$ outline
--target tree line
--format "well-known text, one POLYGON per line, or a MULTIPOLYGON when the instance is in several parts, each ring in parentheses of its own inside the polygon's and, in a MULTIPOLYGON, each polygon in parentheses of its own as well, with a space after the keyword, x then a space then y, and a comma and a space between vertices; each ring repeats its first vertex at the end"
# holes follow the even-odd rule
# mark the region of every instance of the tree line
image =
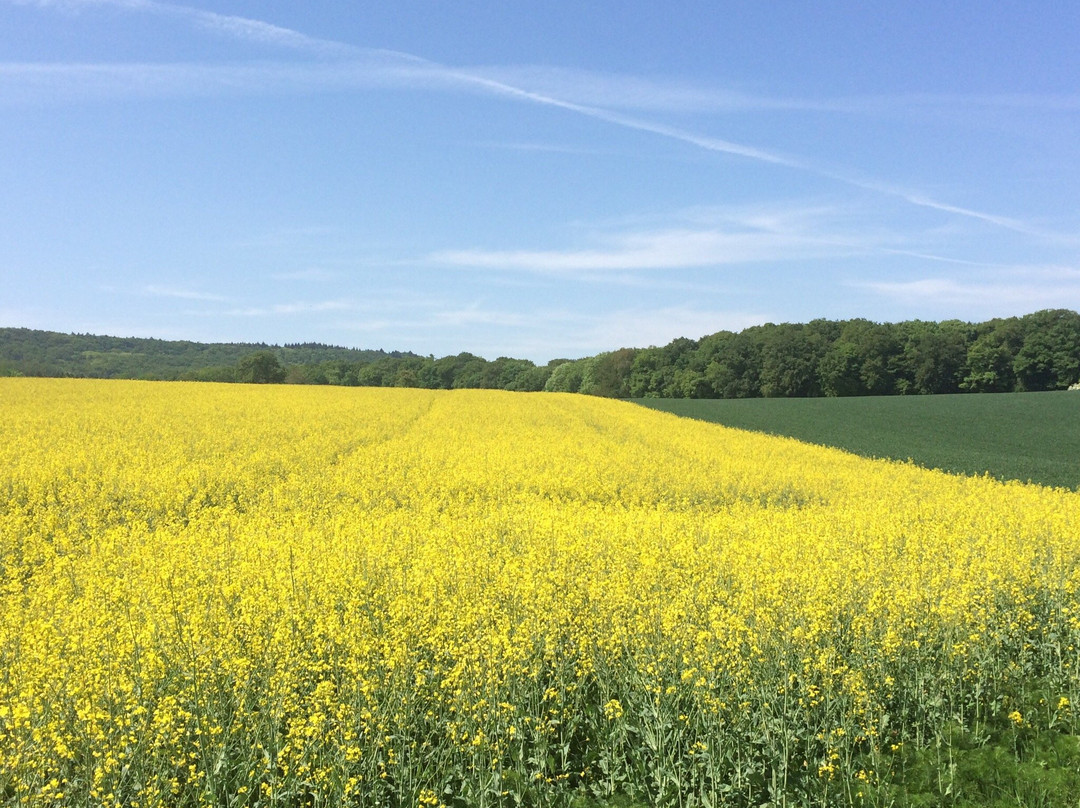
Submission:
POLYGON ((946 393, 1063 390, 1080 381, 1080 313, 1061 309, 1040 311, 1021 317, 998 318, 975 324, 960 321, 879 323, 863 319, 839 321, 819 319, 805 324, 764 324, 735 333, 723 331, 695 340, 680 338, 662 347, 618 350, 557 367, 545 389, 618 397, 727 398, 937 394, 946 393))
POLYGON ((1062 390, 1080 382, 1080 313, 1058 309, 973 324, 957 320, 878 323, 863 319, 756 325, 739 332, 721 331, 698 339, 678 338, 662 347, 624 348, 577 360, 555 359, 545 365, 508 357, 490 360, 468 353, 438 358, 409 353, 359 350, 311 343, 282 346, 178 342, 62 334, 24 329, 0 329, 0 375, 79 376, 106 378, 143 378, 235 382, 417 387, 433 389, 474 388, 581 393, 620 398, 726 398, 933 394, 938 393, 1062 390))

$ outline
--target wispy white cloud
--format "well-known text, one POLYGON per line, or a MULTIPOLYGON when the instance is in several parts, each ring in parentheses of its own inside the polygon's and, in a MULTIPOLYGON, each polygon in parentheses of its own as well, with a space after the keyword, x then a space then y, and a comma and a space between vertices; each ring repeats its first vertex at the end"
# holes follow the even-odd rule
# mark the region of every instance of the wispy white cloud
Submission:
POLYGON ((728 287, 683 280, 670 273, 610 272, 606 271, 590 272, 576 272, 572 279, 581 283, 647 290, 655 292, 672 292, 691 293, 695 295, 721 295, 731 292, 728 287))
POLYGON ((12 103, 42 103, 46 101, 87 101, 96 99, 225 96, 279 93, 327 92, 385 87, 433 87, 440 83, 436 74, 402 63, 395 57, 372 52, 367 58, 340 62, 302 62, 256 61, 225 63, 0 63, 0 100, 12 103))
POLYGON ((411 315, 417 312, 426 313, 443 305, 443 301, 428 299, 421 296, 404 296, 382 290, 378 296, 363 299, 341 298, 322 300, 304 300, 248 306, 240 306, 228 309, 201 312, 206 316, 249 317, 253 318, 281 316, 319 315, 336 313, 347 314, 361 313, 367 315, 374 313, 383 318, 389 313, 404 312, 411 315))
POLYGON ((901 249, 883 248, 883 252, 896 255, 908 256, 934 262, 974 267, 984 267, 1001 266, 1003 265, 939 255, 923 251, 901 249))
POLYGON ((899 197, 913 205, 928 208, 985 222, 1004 229, 1027 235, 1051 239, 1066 238, 1045 231, 1017 219, 984 212, 938 201, 923 194, 906 191, 875 183, 857 183, 862 187, 899 197))
POLYGON ((329 300, 325 301, 303 301, 274 304, 266 306, 239 307, 216 313, 221 315, 239 317, 262 317, 284 315, 293 315, 340 311, 355 311, 364 308, 351 301, 347 300, 329 300))
POLYGON ((696 338, 722 330, 738 331, 777 318, 764 312, 747 312, 705 309, 688 305, 654 308, 625 309, 604 314, 585 324, 581 337, 600 350, 609 350, 619 347, 643 347, 666 344, 679 337, 696 338))
POLYGON ((683 229, 652 233, 628 234, 616 238, 610 247, 599 249, 541 250, 448 250, 432 254, 427 258, 435 263, 490 269, 519 270, 563 274, 583 271, 676 269, 771 260, 786 260, 838 253, 835 247, 792 237, 783 237, 768 233, 729 233, 683 229))
POLYGON ((624 307, 591 313, 575 313, 557 310, 536 312, 530 319, 528 327, 515 329, 512 333, 500 334, 500 350, 511 355, 524 356, 543 362, 556 357, 576 358, 623 347, 643 348, 655 345, 664 345, 679 337, 696 338, 723 330, 736 331, 777 318, 770 313, 706 308, 688 305, 624 307))
MULTIPOLYGON (((872 113, 883 110, 894 116, 911 109, 940 108, 955 113, 957 108, 1055 111, 1072 112, 1080 109, 1080 95, 923 96, 886 96, 850 99, 814 99, 780 98, 622 75, 595 76, 557 68, 509 69, 495 66, 453 67, 400 51, 354 46, 339 42, 318 39, 260 21, 141 0, 81 0, 73 6, 110 6, 183 16, 200 27, 231 38, 332 57, 314 61, 261 61, 218 63, 9 63, 0 65, 0 74, 60 90, 63 82, 80 82, 83 89, 96 87, 100 93, 130 91, 142 86, 146 92, 200 94, 230 90, 235 92, 363 89, 384 86, 456 89, 507 93, 538 102, 555 102, 571 110, 612 114, 612 122, 649 127, 651 122, 623 117, 614 110, 646 112, 733 113, 814 111, 832 113, 872 113), (580 84, 607 88, 596 92, 581 92, 580 84), (546 81, 531 80, 536 73, 556 77, 546 81)), ((33 5, 61 7, 60 2, 40 2, 33 5)), ((693 132, 682 132, 693 143, 693 132)))
MULTIPOLYGON (((647 77, 545 65, 473 65, 458 70, 470 81, 477 80, 586 107, 663 112, 721 113, 769 110, 853 113, 896 113, 898 109, 939 108, 954 110, 958 107, 1076 111, 1080 106, 1080 95, 1015 93, 966 95, 935 93, 833 97, 796 97, 771 95, 734 88, 716 88, 672 77, 647 77)), ((416 79, 427 69, 447 70, 442 66, 408 53, 359 47, 337 40, 315 37, 259 19, 209 11, 163 0, 1 0, 10 4, 63 9, 109 7, 184 19, 199 28, 224 37, 321 56, 344 58, 382 56, 417 67, 416 79)))
POLYGON ((689 335, 697 337, 723 330, 738 330, 776 318, 766 313, 715 310, 687 305, 629 308, 583 313, 560 309, 542 309, 525 313, 475 305, 464 307, 449 305, 426 312, 415 312, 397 317, 365 317, 337 324, 343 329, 367 335, 366 339, 377 340, 381 334, 392 335, 402 348, 425 353, 435 338, 445 342, 469 345, 469 351, 490 359, 503 355, 526 358, 541 364, 557 357, 576 358, 622 347, 645 347, 665 344, 676 338, 689 335), (477 330, 476 326, 496 326, 477 330))
POLYGON ((545 153, 575 155, 604 155, 613 154, 611 150, 578 147, 561 144, 533 142, 515 142, 479 141, 474 144, 479 147, 529 153, 545 153))
POLYGON ((921 110, 946 110, 954 113, 959 109, 1037 110, 1071 112, 1080 109, 1080 94, 978 94, 914 93, 887 95, 832 96, 781 96, 734 88, 719 88, 672 77, 647 77, 543 65, 478 65, 467 68, 469 72, 499 82, 584 105, 627 110, 700 114, 758 112, 819 112, 857 115, 906 114, 921 110))
POLYGON ((70 9, 97 7, 110 7, 181 18, 207 31, 232 38, 271 46, 291 49, 324 56, 336 56, 354 53, 356 49, 343 43, 308 36, 299 32, 263 21, 235 15, 228 15, 159 0, 6 0, 17 5, 29 5, 70 9))
POLYGON ((123 7, 131 9, 145 9, 152 5, 151 0, 5 0, 12 5, 26 5, 47 8, 78 9, 83 7, 104 6, 110 6, 123 7))
POLYGON ((513 327, 518 327, 527 324, 527 317, 521 313, 487 309, 483 308, 479 303, 473 305, 434 312, 431 320, 440 327, 456 327, 476 325, 489 325, 513 327))
POLYGON ((659 79, 541 65, 478 65, 467 68, 469 73, 500 84, 516 86, 539 94, 559 98, 579 105, 615 109, 659 112, 694 113, 735 112, 813 107, 815 103, 791 99, 778 99, 734 90, 713 88, 675 79, 659 79))
POLYGON ((162 12, 187 17, 203 28, 216 34, 273 46, 309 52, 323 56, 340 56, 354 53, 356 49, 342 43, 311 37, 290 29, 277 26, 258 20, 232 15, 227 15, 170 4, 155 3, 162 12))
POLYGON ((186 300, 214 302, 222 302, 227 299, 221 295, 174 287, 155 285, 148 285, 141 288, 141 293, 146 296, 172 298, 186 300))
POLYGON ((1053 264, 1055 265, 1026 265, 1009 267, 1008 271, 1012 274, 1032 280, 1042 280, 1066 282, 1080 284, 1080 267, 1074 266, 1053 264))
MULTIPOLYGON (((341 42, 317 38, 260 20, 211 12, 159 0, 29 0, 38 6, 111 6, 180 17, 203 29, 237 39, 334 58, 325 62, 296 64, 192 65, 52 65, 14 64, 0 65, 0 98, 5 95, 4 86, 15 79, 15 87, 6 89, 7 98, 38 98, 34 85, 50 86, 55 90, 136 93, 193 91, 244 91, 309 87, 356 87, 382 84, 466 90, 559 109, 617 126, 681 142, 711 152, 725 154, 817 175, 837 182, 904 200, 907 204, 977 221, 1032 237, 1075 243, 1078 237, 1051 233, 1012 217, 941 201, 924 193, 860 177, 766 147, 737 142, 621 112, 621 108, 661 110, 660 96, 727 109, 839 109, 836 104, 785 99, 771 101, 736 92, 682 90, 635 78, 603 76, 572 71, 535 68, 455 68, 406 53, 355 47, 341 42)), ((1037 96, 980 96, 977 103, 1038 104, 1037 96)), ((1054 97, 1051 102, 1069 109, 1080 107, 1080 97, 1054 97)), ((509 255, 510 260, 543 261, 543 256, 509 255)), ((935 96, 910 96, 922 103, 937 102, 935 96)), ((586 263, 604 258, 584 255, 578 258, 586 263)), ((6 0, 27 5, 28 0, 6 0)))
POLYGON ((503 95, 576 112, 585 116, 627 128, 654 134, 701 148, 708 151, 729 154, 779 166, 795 169, 866 190, 902 199, 912 205, 974 219, 1026 235, 1055 240, 1077 241, 1076 237, 1046 232, 1020 220, 970 208, 954 205, 936 200, 925 194, 908 190, 885 183, 865 179, 773 150, 756 147, 702 134, 685 129, 626 115, 609 109, 566 101, 562 98, 535 92, 466 72, 450 70, 449 75, 503 95))
POLYGON ((317 281, 319 282, 332 280, 339 277, 339 274, 320 268, 313 267, 305 269, 293 271, 273 273, 271 279, 282 281, 317 281))
POLYGON ((434 264, 574 276, 577 280, 604 280, 608 282, 637 283, 627 271, 684 269, 767 261, 790 261, 863 254, 898 244, 898 237, 874 230, 848 231, 843 222, 850 212, 832 206, 749 207, 743 210, 695 209, 675 216, 683 221, 653 228, 643 221, 636 227, 592 234, 593 247, 552 250, 495 250, 479 248, 438 250, 425 258, 434 264))
POLYGON ((891 300, 910 305, 937 307, 941 306, 980 311, 1050 308, 1080 308, 1080 269, 1069 267, 1051 266, 1047 267, 1016 267, 985 274, 979 277, 964 277, 938 276, 902 281, 877 281, 857 282, 850 285, 869 290, 891 300))
MULTIPOLYGON (((905 201, 911 205, 974 220, 1036 238, 1077 243, 1078 236, 1050 232, 1015 218, 936 200, 927 194, 818 164, 772 149, 733 141, 654 121, 526 90, 408 55, 389 51, 356 49, 356 54, 347 60, 326 62, 251 62, 223 64, 179 63, 162 64, 0 63, 0 100, 39 104, 43 99, 56 98, 84 101, 94 97, 143 97, 356 90, 386 87, 477 92, 559 109, 616 126, 680 142, 712 153, 725 154, 823 177, 835 182, 905 201)), ((573 152, 573 148, 535 144, 503 144, 508 148, 573 152)))
POLYGON ((576 103, 542 93, 535 92, 469 72, 428 63, 440 69, 448 79, 459 81, 464 86, 474 88, 510 98, 561 109, 626 128, 658 135, 690 144, 710 151, 731 154, 773 164, 791 167, 802 167, 798 160, 769 150, 697 133, 657 122, 633 117, 608 109, 576 103))

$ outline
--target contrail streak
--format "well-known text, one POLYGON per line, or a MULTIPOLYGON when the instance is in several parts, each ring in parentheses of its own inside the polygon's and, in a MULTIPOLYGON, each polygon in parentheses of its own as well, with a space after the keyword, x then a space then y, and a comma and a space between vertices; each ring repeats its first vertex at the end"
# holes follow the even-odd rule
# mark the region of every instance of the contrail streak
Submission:
POLYGON ((397 71, 402 78, 431 79, 535 104, 561 109, 624 128, 653 134, 713 152, 727 154, 809 173, 854 187, 899 199, 912 205, 972 219, 1025 235, 1054 240, 1074 240, 1060 235, 1041 231, 1019 220, 937 201, 923 194, 827 169, 793 157, 623 114, 604 108, 576 103, 454 68, 409 53, 358 47, 337 41, 318 38, 256 19, 207 11, 160 0, 5 0, 10 3, 45 7, 110 6, 183 18, 206 30, 238 39, 283 47, 323 57, 347 58, 361 55, 387 57, 408 63, 408 70, 397 71))

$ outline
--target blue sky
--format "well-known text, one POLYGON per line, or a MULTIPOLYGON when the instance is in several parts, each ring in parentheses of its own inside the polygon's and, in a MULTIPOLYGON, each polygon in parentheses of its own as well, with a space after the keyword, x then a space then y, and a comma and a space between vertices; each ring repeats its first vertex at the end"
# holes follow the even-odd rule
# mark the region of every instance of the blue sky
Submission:
POLYGON ((545 361, 773 322, 833 318, 980 320, 1058 307, 1080 308, 1080 4, 1069 2, 568 2, 536 3, 406 0, 391 3, 260 0, 177 3, 148 0, 0 0, 0 325, 203 341, 316 342, 443 355, 467 351, 545 361))

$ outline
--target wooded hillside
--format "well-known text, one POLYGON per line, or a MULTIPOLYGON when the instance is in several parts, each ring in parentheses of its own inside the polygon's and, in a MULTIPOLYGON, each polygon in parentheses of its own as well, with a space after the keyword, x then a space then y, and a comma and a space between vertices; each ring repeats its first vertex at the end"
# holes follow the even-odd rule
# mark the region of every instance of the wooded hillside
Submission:
POLYGON ((722 331, 697 339, 679 338, 662 347, 624 348, 577 360, 556 359, 542 366, 528 360, 502 357, 491 361, 469 353, 439 358, 408 353, 353 349, 311 343, 280 346, 261 344, 213 344, 69 334, 14 328, 0 328, 0 375, 56 376, 416 387, 435 389, 475 388, 573 392, 612 397, 715 398, 796 397, 1061 390, 1080 382, 1080 313, 1059 309, 972 324, 963 321, 878 323, 863 319, 841 321, 818 319, 805 324, 765 324, 737 332, 722 331))

